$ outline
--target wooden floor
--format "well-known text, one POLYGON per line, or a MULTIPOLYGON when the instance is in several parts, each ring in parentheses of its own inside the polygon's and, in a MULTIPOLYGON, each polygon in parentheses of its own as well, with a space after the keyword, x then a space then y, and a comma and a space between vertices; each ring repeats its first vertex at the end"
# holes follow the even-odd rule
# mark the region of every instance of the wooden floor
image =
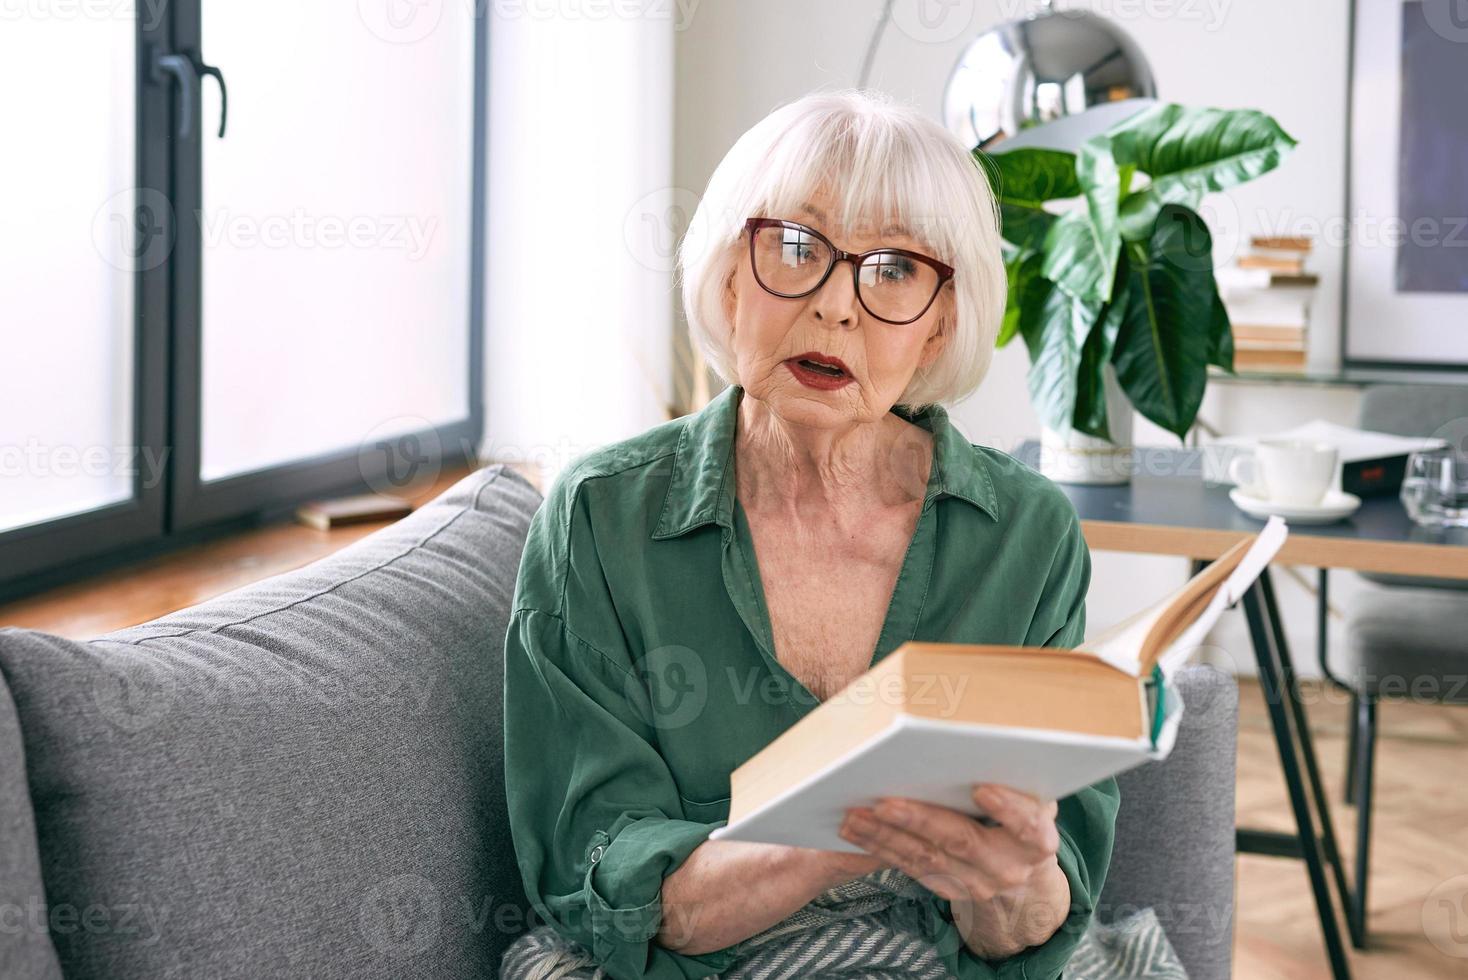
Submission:
MULTIPOLYGON (((1379 708, 1379 740, 1377 749, 1368 950, 1349 952, 1354 977, 1363 980, 1468 979, 1468 708, 1385 702, 1379 708)), ((1304 863, 1289 859, 1243 854, 1238 858, 1235 977, 1265 980, 1302 980, 1330 977, 1304 863)), ((1237 815, 1240 826, 1291 830, 1287 796, 1263 700, 1256 681, 1241 680, 1237 815)), ((1347 705, 1342 695, 1308 682, 1305 689, 1312 735, 1330 797, 1335 830, 1350 862, 1354 853, 1355 809, 1342 803, 1347 705)))

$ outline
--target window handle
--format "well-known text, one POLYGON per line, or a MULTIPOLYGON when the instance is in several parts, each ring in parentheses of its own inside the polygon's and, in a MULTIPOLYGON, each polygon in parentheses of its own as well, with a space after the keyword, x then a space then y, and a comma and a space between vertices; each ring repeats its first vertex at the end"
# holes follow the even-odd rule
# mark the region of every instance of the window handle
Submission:
POLYGON ((195 104, 199 101, 200 87, 200 75, 212 76, 219 85, 221 97, 221 112, 218 136, 222 139, 226 131, 228 98, 226 81, 222 72, 218 67, 206 64, 200 59, 177 53, 164 53, 154 59, 152 74, 153 80, 159 84, 166 84, 171 80, 177 84, 179 92, 179 121, 177 135, 180 140, 186 140, 191 136, 195 104))
POLYGON ((227 87, 223 73, 218 67, 206 64, 201 59, 197 66, 199 74, 213 77, 219 86, 221 101, 221 111, 218 138, 224 138, 226 129, 228 102, 227 87))
POLYGON ((198 76, 190 59, 183 55, 170 53, 156 56, 152 68, 152 79, 159 84, 167 84, 170 77, 177 84, 179 92, 178 108, 179 116, 177 136, 180 140, 189 140, 195 103, 198 95, 198 76))

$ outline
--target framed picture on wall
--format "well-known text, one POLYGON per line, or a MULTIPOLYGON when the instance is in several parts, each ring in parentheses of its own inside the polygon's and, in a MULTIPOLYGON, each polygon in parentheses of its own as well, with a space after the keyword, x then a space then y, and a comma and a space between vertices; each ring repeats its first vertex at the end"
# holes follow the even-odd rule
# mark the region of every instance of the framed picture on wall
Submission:
POLYGON ((1412 367, 1468 370, 1468 5, 1460 0, 1353 0, 1346 216, 1350 223, 1343 280, 1342 363, 1348 367, 1412 367))

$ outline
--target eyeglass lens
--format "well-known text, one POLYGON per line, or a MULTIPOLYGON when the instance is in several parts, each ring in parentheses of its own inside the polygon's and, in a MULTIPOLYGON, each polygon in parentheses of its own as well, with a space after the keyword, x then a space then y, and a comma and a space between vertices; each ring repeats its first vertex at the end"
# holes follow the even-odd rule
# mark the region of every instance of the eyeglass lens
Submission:
MULTIPOLYGON (((910 320, 920 314, 932 299, 939 285, 937 270, 927 264, 899 254, 877 253, 862 261, 857 277, 860 299, 870 312, 880 318, 896 321, 910 320)), ((753 248, 755 272, 761 284, 770 291, 787 296, 798 296, 808 292, 821 280, 832 260, 832 252, 824 242, 800 230, 782 226, 765 226, 757 230, 753 248)))

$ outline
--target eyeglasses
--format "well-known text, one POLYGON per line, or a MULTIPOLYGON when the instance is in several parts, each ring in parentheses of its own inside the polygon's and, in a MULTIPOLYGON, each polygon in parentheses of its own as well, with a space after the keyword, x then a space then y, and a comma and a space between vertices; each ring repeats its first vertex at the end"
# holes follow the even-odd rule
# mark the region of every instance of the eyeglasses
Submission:
POLYGON ((818 231, 800 223, 764 217, 747 219, 751 265, 757 282, 770 294, 786 298, 801 298, 821 288, 839 260, 851 260, 856 297, 864 309, 874 317, 890 324, 913 323, 927 311, 944 283, 953 278, 953 268, 926 255, 905 249, 883 248, 861 253, 844 252, 818 231))

